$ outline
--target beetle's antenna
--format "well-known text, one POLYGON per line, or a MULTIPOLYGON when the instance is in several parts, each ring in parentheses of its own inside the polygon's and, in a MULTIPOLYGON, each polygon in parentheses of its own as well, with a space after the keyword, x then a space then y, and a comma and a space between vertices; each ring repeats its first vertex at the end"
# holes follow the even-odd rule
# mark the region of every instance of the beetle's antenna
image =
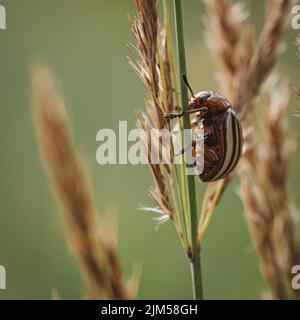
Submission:
POLYGON ((185 84, 189 90, 193 98, 195 98, 194 93, 187 79, 186 75, 182 75, 183 80, 185 84))

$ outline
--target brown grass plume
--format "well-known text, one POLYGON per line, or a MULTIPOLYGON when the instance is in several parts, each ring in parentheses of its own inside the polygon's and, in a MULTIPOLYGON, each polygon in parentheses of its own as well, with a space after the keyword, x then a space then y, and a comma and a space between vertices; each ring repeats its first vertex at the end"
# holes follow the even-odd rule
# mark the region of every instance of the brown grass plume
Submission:
POLYGON ((50 72, 44 67, 34 68, 32 79, 32 93, 38 140, 43 160, 53 185, 55 195, 62 209, 67 237, 75 254, 79 259, 88 288, 88 298, 95 299, 125 299, 132 298, 132 293, 123 278, 120 262, 117 253, 116 242, 111 230, 107 229, 102 221, 100 225, 96 207, 82 158, 75 149, 73 137, 64 102, 56 87, 55 82, 50 72))

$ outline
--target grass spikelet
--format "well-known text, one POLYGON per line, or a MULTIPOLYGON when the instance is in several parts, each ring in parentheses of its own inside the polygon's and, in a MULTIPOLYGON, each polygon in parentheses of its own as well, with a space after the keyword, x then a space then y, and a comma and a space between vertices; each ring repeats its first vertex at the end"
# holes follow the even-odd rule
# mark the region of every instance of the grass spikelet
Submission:
POLYGON ((288 135, 287 114, 287 107, 289 99, 289 91, 286 82, 269 90, 265 103, 262 133, 263 139, 255 137, 255 142, 249 151, 249 156, 245 157, 242 178, 242 192, 249 228, 255 245, 260 257, 262 272, 266 279, 271 291, 271 297, 277 299, 292 299, 299 298, 299 292, 291 290, 291 271, 293 266, 300 263, 300 249, 296 234, 297 227, 294 218, 294 207, 289 198, 288 183, 288 176, 291 157, 295 149, 295 141, 288 135))
POLYGON ((158 19, 157 6, 156 1, 135 0, 137 16, 131 20, 131 27, 136 43, 130 46, 130 54, 129 63, 137 73, 146 86, 148 92, 148 96, 146 100, 146 113, 142 111, 137 111, 137 126, 145 131, 142 141, 149 163, 149 167, 153 177, 154 187, 150 190, 150 194, 154 201, 171 220, 174 221, 180 235, 184 234, 181 227, 177 222, 174 210, 174 206, 178 206, 176 196, 173 191, 174 187, 174 174, 175 167, 169 164, 153 163, 151 158, 151 154, 159 154, 159 158, 162 159, 162 152, 168 156, 173 156, 166 149, 161 151, 157 140, 151 139, 151 129, 158 129, 167 128, 167 124, 164 118, 164 114, 173 109, 173 97, 172 78, 171 73, 172 63, 168 46, 167 33, 167 29, 161 27, 158 19))
POLYGON ((95 299, 126 299, 133 298, 123 277, 117 252, 116 243, 113 232, 109 229, 104 227, 104 222, 99 224, 97 211, 81 156, 76 151, 69 121, 63 99, 58 92, 53 77, 45 67, 38 67, 34 69, 32 80, 32 93, 38 140, 43 160, 51 180, 56 197, 62 209, 66 231, 66 235, 75 254, 79 259, 88 288, 88 298, 95 299))
MULTIPOLYGON (((248 193, 245 197, 248 210, 254 213, 252 217, 261 221, 260 210, 267 210, 264 205, 273 201, 266 197, 272 196, 275 201, 282 201, 276 213, 274 207, 268 209, 268 215, 274 215, 272 230, 272 239, 263 234, 261 230, 257 231, 260 225, 251 225, 252 234, 261 240, 256 242, 260 255, 266 254, 270 260, 266 263, 262 263, 267 280, 279 274, 271 287, 275 297, 284 299, 289 265, 298 259, 298 251, 295 239, 295 228, 286 188, 287 182, 287 171, 282 172, 277 176, 270 171, 271 165, 278 157, 276 141, 287 155, 291 154, 287 147, 290 143, 283 139, 286 128, 282 125, 275 142, 273 130, 286 107, 283 99, 272 100, 268 105, 277 105, 277 117, 271 118, 271 113, 266 111, 265 119, 267 128, 265 134, 270 150, 269 159, 259 159, 262 155, 255 150, 256 105, 268 76, 272 71, 281 52, 282 45, 281 39, 286 27, 292 0, 269 0, 266 9, 265 22, 257 44, 254 25, 247 21, 248 13, 240 2, 233 3, 229 0, 205 0, 207 15, 205 21, 207 42, 219 66, 217 75, 221 93, 227 98, 237 113, 243 129, 244 141, 244 148, 240 166, 243 170, 238 171, 243 182, 243 190, 248 193), (262 174, 269 182, 261 181, 257 183, 245 178, 246 170, 253 170, 253 163, 265 163, 262 174), (268 195, 262 194, 263 190, 270 190, 273 184, 277 188, 268 195), (280 243, 278 234, 285 239, 285 244, 280 243)), ((175 129, 163 116, 178 108, 179 104, 184 112, 188 105, 187 91, 181 77, 186 74, 181 0, 174 0, 175 24, 180 76, 176 73, 168 12, 168 1, 164 1, 164 24, 159 21, 156 1, 135 0, 137 17, 131 20, 132 29, 136 43, 130 47, 130 64, 145 84, 148 92, 146 103, 146 112, 137 112, 138 126, 146 131, 143 141, 148 158, 152 148, 157 153, 162 152, 157 144, 149 143, 150 129, 161 128, 175 129)), ((157 206, 152 211, 161 212, 173 222, 192 266, 192 275, 197 274, 195 297, 202 297, 200 264, 194 269, 196 260, 200 261, 199 253, 208 227, 217 206, 225 190, 237 173, 234 172, 220 181, 208 185, 202 204, 199 220, 196 207, 194 179, 186 178, 186 164, 184 160, 180 171, 173 162, 169 165, 160 164, 150 165, 154 183, 151 195, 157 206)), ((189 119, 185 117, 177 122, 177 131, 182 135, 183 129, 189 128, 189 119)), ((287 168, 289 159, 280 159, 281 165, 287 168)), ((285 90, 283 85, 279 90, 285 90)))
POLYGON ((163 109, 161 89, 159 86, 159 75, 157 71, 159 64, 157 60, 158 38, 159 31, 157 6, 156 1, 135 0, 135 3, 137 15, 138 16, 131 21, 131 29, 135 39, 135 46, 129 46, 130 54, 129 63, 137 73, 146 86, 153 103, 153 109, 151 106, 148 110, 154 123, 152 124, 159 129, 164 127, 163 109))
POLYGON ((237 63, 238 49, 240 38, 240 26, 247 16, 247 14, 241 4, 237 3, 236 5, 232 6, 230 1, 226 0, 213 1, 205 0, 205 4, 207 8, 208 15, 204 19, 207 31, 205 35, 208 46, 215 55, 217 61, 220 68, 220 73, 218 74, 221 86, 226 93, 230 91, 231 83, 232 79, 236 72, 238 67, 237 63))
POLYGON ((253 94, 255 95, 258 93, 260 85, 268 74, 275 64, 277 60, 280 53, 281 45, 281 38, 286 28, 288 21, 288 17, 291 13, 292 1, 290 0, 269 0, 267 5, 265 17, 265 24, 261 36, 257 55, 253 62, 254 64, 255 71, 253 83, 253 94))
MULTIPOLYGON (((163 1, 164 13, 164 21, 160 22, 158 17, 156 1, 134 0, 137 14, 135 18, 130 20, 135 43, 129 47, 130 53, 129 63, 133 68, 146 86, 148 93, 146 101, 146 111, 137 112, 137 126, 145 131, 142 142, 149 161, 149 167, 153 177, 154 186, 149 193, 158 208, 152 208, 151 212, 160 212, 160 221, 172 220, 183 246, 185 253, 191 264, 193 270, 196 260, 199 267, 201 259, 195 259, 198 254, 198 247, 196 247, 197 235, 193 237, 192 233, 197 230, 197 224, 191 222, 191 198, 196 201, 194 197, 190 197, 189 181, 193 180, 186 177, 186 168, 183 154, 183 165, 174 164, 174 147, 170 138, 167 145, 162 137, 153 141, 151 137, 154 129, 164 129, 170 133, 175 127, 165 120, 164 116, 178 108, 180 99, 177 76, 174 59, 174 52, 170 27, 168 1, 163 1), (159 158, 163 160, 166 155, 170 160, 167 165, 162 161, 154 164, 151 158, 152 154, 159 154, 159 158)), ((181 120, 176 128, 178 139, 183 140, 182 135, 184 124, 181 120)), ((201 283, 200 279, 194 287, 200 293, 201 283)), ((194 291, 196 298, 201 297, 194 291)), ((199 271, 196 277, 200 277, 199 271)))
MULTIPOLYGON (((211 39, 208 43, 215 57, 221 67, 218 76, 219 83, 224 95, 228 98, 234 108, 237 112, 243 128, 244 136, 244 154, 252 142, 251 135, 255 120, 254 109, 254 100, 259 94, 262 86, 267 76, 273 68, 280 52, 281 43, 281 39, 287 23, 288 14, 291 7, 291 0, 281 0, 269 1, 266 10, 266 18, 260 40, 257 46, 254 45, 254 27, 246 23, 242 23, 248 14, 241 10, 241 6, 239 3, 232 5, 230 0, 223 0, 221 1, 214 0, 205 2, 207 7, 207 38, 211 39), (231 63, 235 68, 223 67, 228 65, 228 56, 232 59, 231 63), (232 38, 231 45, 223 43, 229 41, 226 37, 232 38), (234 15, 233 12, 241 12, 234 15), (223 8, 222 12, 219 7, 223 8)), ((203 205, 202 216, 206 216, 211 212, 211 208, 215 208, 234 175, 234 173, 222 180, 222 181, 212 184, 207 189, 206 200, 206 207, 203 205)))

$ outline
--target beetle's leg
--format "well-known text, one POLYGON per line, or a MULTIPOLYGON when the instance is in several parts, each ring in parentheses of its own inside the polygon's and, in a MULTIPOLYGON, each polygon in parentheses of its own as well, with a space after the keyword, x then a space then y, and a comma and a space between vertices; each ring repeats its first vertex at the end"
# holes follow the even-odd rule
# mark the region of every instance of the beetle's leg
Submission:
POLYGON ((171 113, 168 115, 164 116, 164 118, 168 120, 169 119, 181 118, 181 117, 190 115, 191 114, 199 112, 203 112, 206 113, 208 109, 206 108, 208 107, 200 107, 202 108, 193 109, 180 113, 171 113))
POLYGON ((205 152, 205 163, 210 166, 214 166, 219 162, 219 158, 215 151, 211 149, 206 149, 205 152))
POLYGON ((208 133, 204 135, 204 140, 205 146, 211 147, 214 146, 218 145, 218 141, 216 137, 213 133, 208 133))
POLYGON ((191 109, 185 112, 184 113, 185 116, 188 115, 195 113, 202 112, 202 113, 206 113, 208 112, 208 108, 206 107, 201 107, 199 108, 191 109))
POLYGON ((192 143, 187 146, 183 149, 180 150, 175 156, 181 155, 185 153, 190 150, 192 150, 192 155, 194 156, 196 144, 196 140, 192 140, 192 143))
POLYGON ((195 122, 191 122, 190 127, 192 129, 198 126, 198 122, 196 120, 195 122))
POLYGON ((213 150, 208 148, 205 149, 204 161, 204 165, 202 173, 199 175, 201 180, 204 178, 208 178, 207 177, 211 169, 215 167, 218 164, 219 160, 217 153, 213 150))
MULTIPOLYGON (((205 161, 211 162, 214 164, 218 161, 218 157, 215 151, 211 149, 206 149, 205 152, 205 161)), ((195 158, 196 154, 196 150, 197 142, 196 140, 192 140, 192 143, 190 144, 179 152, 176 156, 182 154, 183 154, 187 151, 192 149, 192 154, 195 158)), ((216 145, 216 141, 217 142, 214 136, 210 133, 205 133, 204 136, 205 145, 209 145, 207 144, 209 143, 213 145, 216 145)))
MULTIPOLYGON (((205 166, 209 166, 216 165, 218 163, 219 159, 217 154, 214 150, 206 148, 203 150, 204 154, 204 158, 205 166)), ((195 151, 196 153, 196 148, 195 151)))
POLYGON ((171 113, 163 117, 167 120, 172 120, 170 119, 180 118, 184 116, 185 115, 184 111, 183 113, 171 113))

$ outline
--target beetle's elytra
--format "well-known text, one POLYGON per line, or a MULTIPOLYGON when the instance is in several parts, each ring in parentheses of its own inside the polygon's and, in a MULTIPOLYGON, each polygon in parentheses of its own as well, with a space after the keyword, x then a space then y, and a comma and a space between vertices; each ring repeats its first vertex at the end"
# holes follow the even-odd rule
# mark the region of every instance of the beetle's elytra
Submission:
MULTIPOLYGON (((226 177, 235 168, 241 156, 243 143, 242 130, 236 113, 227 99, 218 94, 209 91, 205 91, 194 94, 185 77, 184 78, 185 82, 189 89, 192 95, 189 105, 188 111, 180 114, 171 114, 166 117, 170 119, 193 114, 197 116, 191 124, 191 128, 200 127, 204 129, 204 162, 203 171, 199 175, 200 181, 207 182, 215 181, 226 177)), ((197 145, 193 139, 193 149, 197 145)))

